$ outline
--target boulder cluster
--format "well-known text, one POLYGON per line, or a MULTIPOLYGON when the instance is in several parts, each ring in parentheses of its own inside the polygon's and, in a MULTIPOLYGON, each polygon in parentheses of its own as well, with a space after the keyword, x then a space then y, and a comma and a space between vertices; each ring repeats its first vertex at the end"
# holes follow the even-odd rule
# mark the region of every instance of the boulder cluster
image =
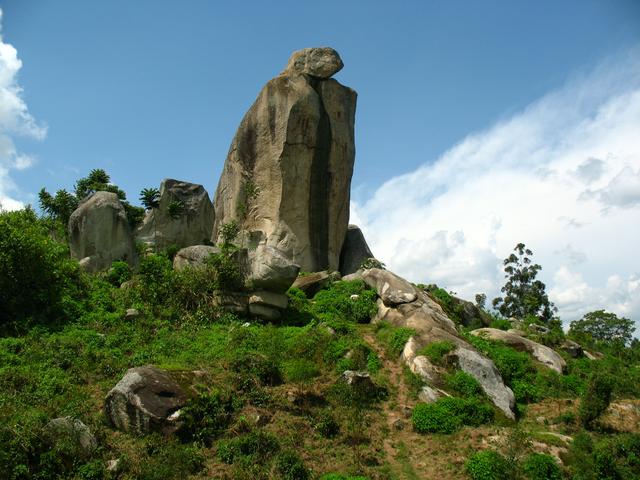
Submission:
POLYGON ((115 194, 98 191, 85 199, 73 214, 69 223, 71 253, 86 271, 95 272, 107 269, 117 259, 135 265, 138 260, 135 244, 144 244, 157 251, 170 247, 181 249, 175 257, 175 269, 200 266, 210 254, 217 253, 223 227, 234 222, 239 228, 237 242, 241 248, 238 258, 251 291, 224 295, 219 304, 229 309, 273 319, 286 304, 285 293, 300 272, 337 271, 346 274, 356 272, 363 260, 373 256, 359 228, 348 224, 349 214, 350 186, 355 156, 354 128, 357 93, 331 78, 344 65, 336 50, 325 48, 306 48, 293 53, 283 72, 268 82, 242 120, 230 147, 213 202, 202 185, 171 179, 162 181, 156 206, 148 209, 141 225, 134 230, 129 227, 124 208, 115 194))

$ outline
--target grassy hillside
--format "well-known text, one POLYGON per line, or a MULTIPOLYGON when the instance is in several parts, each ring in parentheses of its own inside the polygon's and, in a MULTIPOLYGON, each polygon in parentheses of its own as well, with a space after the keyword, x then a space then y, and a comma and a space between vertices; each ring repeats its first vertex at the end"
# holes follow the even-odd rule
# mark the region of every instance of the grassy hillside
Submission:
MULTIPOLYGON (((529 355, 501 344, 462 333, 475 347, 491 358, 517 397, 519 417, 515 423, 505 418, 488 402, 475 380, 446 363, 447 345, 432 345, 423 353, 447 372, 440 388, 452 396, 429 405, 417 399, 424 382, 402 365, 399 355, 412 330, 369 322, 376 311, 376 294, 360 281, 334 282, 309 299, 298 289, 289 290, 290 305, 280 321, 272 324, 219 311, 212 302, 212 294, 225 279, 217 269, 173 271, 169 252, 145 255, 136 271, 119 261, 105 274, 85 275, 68 256, 66 244, 52 240, 52 224, 27 211, 0 213, 0 450, 0 478, 15 479, 185 479, 363 479, 640 478, 640 402, 640 357, 636 346, 605 350, 600 360, 565 357, 568 372, 562 376, 536 363, 529 355), (105 396, 131 366, 156 365, 183 379, 191 397, 183 412, 183 427, 172 437, 121 433, 108 426, 103 410, 105 396), (84 456, 72 440, 53 436, 47 427, 49 420, 66 415, 82 420, 97 438, 97 450, 84 456), (339 379, 346 370, 367 372, 374 383, 352 388, 339 379), (612 401, 602 416, 593 400, 608 390, 612 401), (119 460, 117 467, 107 470, 112 460, 119 460)), ((556 332, 536 339, 557 348, 564 334, 556 332)))

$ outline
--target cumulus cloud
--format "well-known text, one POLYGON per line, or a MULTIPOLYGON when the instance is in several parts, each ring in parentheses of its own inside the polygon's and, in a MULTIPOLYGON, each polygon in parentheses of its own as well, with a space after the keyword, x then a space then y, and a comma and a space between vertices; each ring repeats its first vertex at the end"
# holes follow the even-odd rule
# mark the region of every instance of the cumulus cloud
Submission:
POLYGON ((573 320, 590 309, 604 308, 640 321, 639 289, 640 263, 634 261, 640 232, 640 143, 636 140, 640 129, 640 46, 572 78, 561 88, 546 95, 511 117, 465 138, 434 161, 427 162, 414 171, 389 179, 366 201, 352 204, 352 222, 360 224, 375 254, 393 270, 416 282, 437 283, 471 300, 476 293, 484 292, 491 298, 497 295, 503 283, 502 261, 518 242, 523 242, 534 251, 534 261, 542 265, 541 277, 565 321, 573 320))
POLYGON ((46 127, 38 124, 30 113, 22 96, 23 91, 17 81, 17 77, 22 65, 15 48, 10 44, 4 41, 1 28, 2 16, 2 11, 0 8, 0 203, 3 209, 9 210, 20 208, 23 204, 12 197, 18 190, 10 176, 12 170, 22 170, 31 166, 34 161, 32 156, 18 151, 14 141, 15 136, 20 136, 40 140, 44 139, 47 132, 46 127))

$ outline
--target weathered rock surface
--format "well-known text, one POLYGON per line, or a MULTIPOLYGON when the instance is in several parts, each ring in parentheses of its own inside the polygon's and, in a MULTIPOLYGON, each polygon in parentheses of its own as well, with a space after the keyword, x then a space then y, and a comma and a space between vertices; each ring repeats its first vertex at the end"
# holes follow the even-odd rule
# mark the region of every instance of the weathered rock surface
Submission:
POLYGON ((70 417, 61 417, 52 420, 46 425, 45 430, 47 439, 50 444, 63 443, 72 445, 76 454, 83 458, 88 458, 97 447, 97 440, 86 425, 78 419, 70 417))
POLYGON ((256 249, 249 251, 249 270, 247 281, 253 288, 271 291, 272 292, 285 293, 294 282, 300 270, 299 266, 291 261, 283 252, 276 248, 265 244, 260 244, 256 249))
POLYGON ((301 290, 305 293, 308 298, 311 298, 320 290, 331 283, 332 277, 328 272, 324 271, 320 272, 316 272, 296 278, 292 286, 301 290))
POLYGON ((165 371, 152 366, 130 368, 124 376, 106 396, 104 408, 108 421, 116 428, 122 431, 142 433, 159 432, 166 434, 173 433, 179 426, 179 410, 186 404, 187 394, 177 382, 165 371))
POLYGON ((472 335, 503 342, 508 345, 521 351, 525 351, 529 353, 539 362, 558 373, 562 374, 566 367, 566 363, 562 357, 552 349, 548 347, 516 334, 511 331, 507 331, 491 328, 481 328, 471 332, 472 335))
POLYGON ((476 326, 480 325, 489 326, 493 319, 485 312, 472 303, 454 296, 451 296, 455 305, 459 306, 461 320, 463 325, 468 326, 474 325, 476 326))
POLYGON ((339 257, 347 229, 349 210, 350 185, 355 155, 354 131, 356 92, 327 77, 338 71, 342 63, 334 50, 324 49, 308 49, 294 53, 285 71, 267 83, 242 121, 232 142, 215 196, 215 219, 213 240, 216 244, 221 225, 236 219, 250 250, 261 241, 276 248, 304 271, 338 270, 339 257))
POLYGON ((160 249, 173 245, 180 247, 184 247, 206 243, 211 237, 213 229, 214 217, 213 206, 208 194, 202 185, 173 179, 164 179, 161 183, 159 201, 159 207, 148 211, 145 216, 142 225, 136 229, 135 236, 137 241, 155 245, 160 249), (169 210, 171 202, 179 202, 181 206, 173 217, 169 210))
POLYGON ((473 376, 493 403, 509 418, 515 418, 515 398, 513 392, 504 383, 499 372, 492 361, 475 350, 472 346, 459 336, 454 323, 436 302, 424 292, 420 291, 404 280, 388 271, 373 269, 363 271, 363 278, 381 297, 378 301, 378 310, 374 322, 385 321, 399 327, 413 328, 417 332, 405 345, 401 359, 413 372, 420 376, 428 383, 437 383, 443 373, 442 369, 434 365, 424 356, 418 354, 424 346, 437 341, 449 341, 456 347, 450 355, 459 368, 473 376))
POLYGON ((98 191, 84 200, 71 216, 68 225, 71 257, 80 261, 81 268, 90 272, 96 272, 109 268, 114 260, 123 260, 132 265, 136 264, 137 258, 132 235, 125 211, 120 201, 115 193, 98 191))
POLYGON ((176 254, 173 261, 173 268, 178 271, 182 270, 187 267, 198 267, 204 265, 206 260, 210 255, 220 253, 220 249, 217 247, 205 245, 195 245, 180 249, 176 254))
POLYGON ((386 270, 375 268, 366 270, 362 273, 362 277, 366 284, 375 290, 383 301, 385 305, 390 306, 414 302, 417 298, 418 290, 410 283, 398 276, 386 270))
POLYGON ((354 273, 359 270, 363 261, 374 256, 369 247, 360 228, 355 225, 348 225, 348 227, 340 256, 340 266, 339 270, 343 276, 354 273))
POLYGON ((325 47, 319 48, 307 48, 294 52, 291 56, 283 74, 305 74, 324 79, 327 79, 342 69, 344 65, 338 54, 334 49, 325 47))

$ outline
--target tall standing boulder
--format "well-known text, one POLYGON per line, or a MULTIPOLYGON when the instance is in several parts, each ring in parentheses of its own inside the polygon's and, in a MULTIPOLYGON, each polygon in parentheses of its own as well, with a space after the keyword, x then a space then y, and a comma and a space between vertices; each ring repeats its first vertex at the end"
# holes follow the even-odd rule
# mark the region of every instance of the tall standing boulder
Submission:
POLYGON ((148 211, 142 223, 135 233, 136 240, 148 244, 156 245, 159 249, 174 245, 180 248, 207 243, 211 237, 214 223, 214 212, 212 203, 207 192, 202 185, 171 179, 164 179, 161 184, 160 188, 159 207, 148 211))
POLYGON ((340 268, 339 270, 342 275, 346 275, 354 273, 359 270, 364 260, 375 257, 369 247, 360 228, 356 225, 349 225, 347 230, 345 239, 342 248, 340 258, 340 268))
POLYGON ((70 251, 72 258, 79 260, 82 268, 90 272, 95 272, 106 269, 116 260, 123 260, 133 265, 137 259, 132 234, 123 205, 114 192, 99 191, 94 193, 82 202, 78 208, 71 215, 68 226, 69 234, 70 251))
POLYGON ((275 248, 305 271, 338 270, 341 247, 347 230, 349 212, 350 186, 355 155, 354 132, 356 92, 329 78, 341 69, 343 64, 337 52, 330 48, 311 48, 295 52, 284 71, 265 85, 250 109, 245 115, 232 142, 215 196, 215 218, 213 242, 217 242, 221 225, 234 220, 239 223, 242 233, 241 241, 250 249, 260 244, 275 248))

